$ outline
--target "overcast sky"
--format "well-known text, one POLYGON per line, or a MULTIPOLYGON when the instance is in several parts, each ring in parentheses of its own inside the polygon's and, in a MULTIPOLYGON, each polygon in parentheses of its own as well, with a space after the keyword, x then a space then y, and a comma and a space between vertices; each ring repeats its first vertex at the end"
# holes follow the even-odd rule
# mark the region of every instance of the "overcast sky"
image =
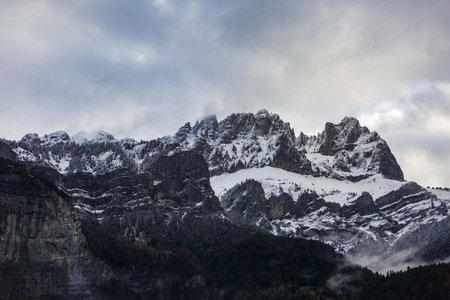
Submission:
POLYGON ((175 133, 178 128, 188 121, 192 122, 214 113, 219 120, 234 112, 255 112, 262 108, 278 114, 294 128, 296 133, 314 134, 323 130, 326 122, 338 123, 346 116, 353 116, 370 129, 376 131, 387 141, 398 160, 408 180, 415 180, 423 185, 450 186, 450 1, 387 0, 383 1, 282 1, 262 0, 192 1, 150 0, 146 1, 100 0, 55 1, 33 0, 0 0, 0 138, 19 139, 28 132, 36 132, 41 135, 63 129, 72 135, 80 131, 106 130, 119 138, 129 137, 147 140, 175 133))

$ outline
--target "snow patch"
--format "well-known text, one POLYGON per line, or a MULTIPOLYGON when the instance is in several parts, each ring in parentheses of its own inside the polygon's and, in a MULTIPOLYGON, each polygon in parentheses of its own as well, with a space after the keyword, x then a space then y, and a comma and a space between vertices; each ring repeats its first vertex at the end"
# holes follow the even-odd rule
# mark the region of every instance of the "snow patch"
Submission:
POLYGON ((113 135, 108 133, 104 131, 99 131, 89 132, 83 131, 76 134, 72 137, 72 141, 79 145, 81 145, 87 143, 100 143, 117 142, 113 136, 113 135))
POLYGON ((359 182, 355 182, 323 177, 315 177, 308 175, 303 175, 272 167, 264 167, 262 168, 245 169, 236 172, 223 174, 211 177, 211 185, 217 196, 220 197, 228 190, 238 183, 244 182, 249 179, 253 179, 261 183, 267 199, 273 195, 278 195, 284 192, 291 194, 295 202, 300 195, 306 192, 314 191, 328 202, 332 202, 340 204, 341 206, 350 204, 359 196, 364 192, 370 193, 374 200, 396 189, 407 183, 388 179, 378 174, 370 177, 359 182))

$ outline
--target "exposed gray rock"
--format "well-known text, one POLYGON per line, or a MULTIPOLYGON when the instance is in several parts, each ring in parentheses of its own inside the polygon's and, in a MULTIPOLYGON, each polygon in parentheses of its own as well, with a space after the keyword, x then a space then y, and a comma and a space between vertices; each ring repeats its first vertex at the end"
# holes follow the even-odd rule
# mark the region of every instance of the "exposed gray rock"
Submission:
POLYGON ((297 207, 290 194, 284 193, 277 196, 273 196, 268 199, 268 207, 269 207, 267 215, 269 219, 281 219, 288 214, 291 216, 295 216, 299 214, 297 207))
POLYGON ((5 143, 1 141, 0 142, 0 157, 13 162, 18 162, 18 158, 17 154, 13 151, 11 147, 5 143))
POLYGON ((100 260, 93 256, 81 231, 79 215, 73 208, 65 195, 54 190, 50 182, 40 181, 19 166, 11 164, 1 158, 0 163, 0 227, 0 274, 0 298, 26 296, 36 298, 48 295, 55 295, 61 298, 94 298, 100 287, 113 276, 112 270, 100 260))
POLYGON ((323 136, 323 140, 319 148, 318 152, 325 155, 334 155, 338 152, 342 150, 353 150, 358 139, 361 135, 368 134, 369 130, 365 127, 361 127, 358 121, 354 118, 345 117, 340 124, 326 123, 325 128, 322 134, 323 136))
POLYGON ((33 147, 38 146, 40 145, 41 141, 37 133, 29 133, 22 137, 21 141, 33 147))
POLYGON ((322 162, 322 164, 312 166, 312 170, 316 176, 327 176, 339 179, 347 179, 355 182, 366 178, 374 174, 383 174, 386 178, 403 181, 404 180, 403 173, 395 158, 387 144, 376 132, 370 132, 368 128, 360 125, 358 120, 350 117, 346 117, 338 124, 326 123, 324 130, 316 136, 307 137, 302 132, 297 139, 297 147, 307 153, 319 153, 326 156, 330 156, 329 163, 322 162))
POLYGON ((381 197, 377 199, 376 200, 376 204, 379 208, 386 207, 384 206, 395 204, 393 203, 398 202, 405 197, 407 197, 411 195, 416 195, 420 193, 425 193, 425 190, 415 182, 408 182, 407 184, 403 185, 400 189, 393 191, 392 191, 381 197))
POLYGON ((348 218, 355 214, 358 214, 362 216, 369 215, 376 213, 379 211, 377 206, 375 204, 372 197, 369 193, 364 193, 354 201, 351 205, 347 205, 343 206, 341 210, 343 215, 348 218))
POLYGON ((300 210, 300 215, 303 216, 310 213, 318 210, 326 205, 326 203, 324 199, 320 197, 314 192, 307 192, 300 195, 297 201, 297 204, 300 210))
POLYGON ((196 204, 208 199, 216 209, 219 207, 219 202, 210 185, 209 180, 208 166, 202 156, 191 151, 181 151, 169 156, 161 156, 154 166, 151 173, 152 179, 149 184, 150 186, 150 196, 155 200, 168 199, 172 199, 180 205, 184 205, 190 203, 196 204))
POLYGON ((254 180, 249 180, 237 185, 221 198, 221 203, 230 217, 232 219, 240 224, 244 224, 250 226, 255 226, 267 230, 271 228, 270 223, 267 218, 268 211, 267 200, 265 197, 264 191, 260 183, 254 180))

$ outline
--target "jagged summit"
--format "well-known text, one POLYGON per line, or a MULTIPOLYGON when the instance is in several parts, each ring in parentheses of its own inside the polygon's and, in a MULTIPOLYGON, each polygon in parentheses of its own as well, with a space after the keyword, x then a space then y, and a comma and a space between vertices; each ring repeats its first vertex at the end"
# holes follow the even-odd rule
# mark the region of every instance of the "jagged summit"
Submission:
MULTIPOLYGON (((326 123, 325 128, 321 136, 323 140, 318 150, 318 152, 324 155, 334 155, 338 152, 342 150, 352 150, 360 137, 370 134, 370 131, 365 127, 361 127, 359 122, 356 118, 350 117, 346 117, 338 124, 329 123, 331 122, 326 123)), ((368 139, 375 140, 379 137, 375 131, 374 134, 368 139)))
POLYGON ((197 122, 192 128, 188 122, 174 136, 174 142, 178 143, 203 155, 208 162, 211 174, 220 174, 226 172, 234 172, 242 169, 269 166, 279 167, 289 171, 305 174, 311 174, 311 168, 310 163, 301 151, 297 150, 295 146, 295 134, 293 129, 276 114, 270 114, 265 110, 261 110, 256 113, 242 113, 232 114, 219 122, 213 114, 197 122))
POLYGON ((322 133, 314 136, 308 136, 301 132, 297 138, 289 123, 285 122, 276 114, 272 114, 265 110, 260 110, 256 114, 248 113, 232 114, 219 122, 214 114, 197 122, 192 128, 189 122, 181 127, 174 136, 174 141, 203 155, 209 164, 211 174, 215 175, 250 168, 271 166, 302 174, 310 174, 357 181, 379 173, 390 179, 403 180, 403 173, 387 144, 376 132, 371 132, 366 126, 361 126, 358 120, 353 117, 345 117, 339 124, 327 123, 322 133))
POLYGON ((70 141, 70 136, 64 131, 57 131, 52 133, 39 137, 37 133, 29 133, 24 136, 21 140, 23 142, 28 144, 32 146, 42 145, 43 146, 50 146, 61 143, 65 143, 70 141))
POLYGON ((189 122, 184 125, 171 137, 166 137, 148 142, 149 146, 136 146, 140 143, 130 139, 116 140, 113 135, 103 131, 89 132, 81 132, 71 137, 64 130, 39 137, 35 132, 24 136, 21 141, 25 146, 15 151, 23 160, 41 161, 40 154, 31 155, 27 149, 29 147, 52 147, 70 142, 80 146, 110 143, 117 144, 101 156, 81 157, 72 161, 73 154, 59 153, 57 158, 49 159, 45 164, 50 165, 63 172, 100 170, 104 172, 111 168, 131 167, 140 170, 145 170, 155 151, 163 150, 170 153, 174 148, 170 144, 176 144, 187 150, 191 150, 200 154, 205 158, 211 175, 231 173, 244 169, 270 166, 301 174, 319 176, 358 181, 378 173, 390 179, 403 180, 403 174, 387 144, 378 134, 361 125, 356 118, 346 117, 338 124, 326 123, 323 131, 317 135, 307 136, 302 131, 297 138, 289 123, 282 120, 279 115, 270 113, 264 108, 255 113, 233 113, 219 122, 214 114, 197 121, 193 127, 189 122), (79 167, 72 165, 82 163, 79 167), (65 161, 61 167, 61 161, 65 161), (99 163, 102 167, 98 168, 99 163))
POLYGON ((314 136, 306 136, 302 132, 297 140, 297 146, 305 152, 307 157, 311 160, 315 174, 355 180, 360 180, 374 174, 381 174, 387 178, 398 180, 404 180, 403 173, 395 158, 386 142, 375 131, 371 132, 367 127, 361 126, 358 120, 353 117, 345 117, 340 123, 336 124, 328 122, 322 132, 314 136))
POLYGON ((58 143, 62 143, 70 141, 70 136, 64 131, 57 131, 52 133, 47 135, 47 134, 40 138, 41 139, 41 143, 45 145, 50 145, 58 143))
POLYGON ((251 137, 272 135, 275 131, 291 131, 289 124, 282 121, 278 115, 268 113, 267 110, 259 110, 256 114, 250 113, 234 113, 219 122, 215 115, 210 115, 197 122, 192 128, 189 122, 181 127, 175 135, 176 141, 180 143, 188 142, 195 142, 200 139, 208 139, 217 143, 228 143, 240 137, 251 137))

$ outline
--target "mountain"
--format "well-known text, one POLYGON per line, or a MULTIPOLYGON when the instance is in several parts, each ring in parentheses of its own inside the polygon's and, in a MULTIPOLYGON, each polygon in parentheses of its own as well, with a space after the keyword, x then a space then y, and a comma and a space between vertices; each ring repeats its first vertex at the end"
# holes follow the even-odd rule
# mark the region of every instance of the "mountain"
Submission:
POLYGON ((107 143, 116 141, 113 135, 108 133, 104 131, 91 132, 87 132, 83 131, 85 132, 80 132, 74 135, 71 139, 74 142, 78 144, 91 143, 91 144, 100 143, 107 143))
MULTIPOLYGON (((201 298, 227 293, 231 296, 273 294, 284 283, 291 296, 303 293, 326 296, 338 292, 330 289, 330 280, 344 270, 353 274, 364 272, 356 267, 345 267, 347 260, 380 271, 445 260, 450 254, 449 190, 424 188, 417 183, 404 180, 403 173, 386 141, 351 117, 346 117, 338 124, 326 123, 324 130, 316 135, 295 134, 294 130, 276 114, 261 110, 256 113, 235 113, 220 121, 213 115, 192 124, 186 123, 173 135, 149 141, 118 140, 107 132, 81 133, 71 136, 61 131, 41 136, 35 133, 27 134, 19 141, 0 141, 2 169, 0 201, 3 222, 0 229, 1 273, 12 271, 25 280, 13 279, 1 288, 9 296, 20 288, 30 291, 30 295, 61 294, 94 298, 117 293, 128 296, 168 294, 176 290, 187 297, 191 293, 203 293, 201 298), (249 266, 250 257, 260 259, 278 279, 269 280, 255 261, 249 266), (86 263, 97 264, 98 273, 89 271, 86 263), (248 270, 237 276, 232 269, 241 268, 248 270), (57 271, 68 275, 58 282, 57 271), (33 256, 30 249, 39 249, 40 255, 33 256), (74 292, 83 285, 84 295, 74 292), (287 269, 294 270, 299 277, 290 273, 287 269), (48 266, 45 272, 41 271, 43 264, 48 266)), ((339 290, 355 295, 355 282, 340 284, 339 290)))
POLYGON ((326 123, 325 128, 322 133, 315 136, 309 137, 301 133, 298 139, 297 144, 299 148, 306 152, 309 160, 312 161, 314 173, 340 179, 347 179, 351 181, 358 181, 376 174, 381 174, 386 178, 396 180, 403 180, 403 173, 395 158, 387 144, 376 132, 370 132, 367 127, 361 127, 358 120, 354 118, 346 117, 338 124, 326 123))
POLYGON ((255 115, 250 113, 232 114, 219 123, 214 115, 197 122, 192 128, 188 122, 173 137, 172 141, 201 154, 208 161, 209 171, 212 176, 224 173, 231 173, 243 169, 271 166, 302 174, 311 174, 311 164, 302 152, 295 147, 295 135, 289 124, 282 121, 278 115, 269 113, 265 110, 260 110, 255 115))
MULTIPOLYGON (((275 237, 235 223, 226 216, 209 183, 207 165, 201 155, 191 151, 180 151, 156 158, 151 172, 138 174, 130 170, 116 170, 95 176, 91 173, 62 175, 50 167, 32 166, 0 157, 0 276, 0 298, 87 299, 192 298, 196 299, 223 298, 260 298, 267 294, 282 297, 318 298, 326 299, 335 294, 327 285, 327 280, 340 272, 340 266, 345 264, 344 258, 328 246, 316 241, 275 237), (293 252, 298 253, 294 258, 290 257, 293 252)), ((356 267, 350 267, 351 272, 358 274, 363 271, 356 267)))

